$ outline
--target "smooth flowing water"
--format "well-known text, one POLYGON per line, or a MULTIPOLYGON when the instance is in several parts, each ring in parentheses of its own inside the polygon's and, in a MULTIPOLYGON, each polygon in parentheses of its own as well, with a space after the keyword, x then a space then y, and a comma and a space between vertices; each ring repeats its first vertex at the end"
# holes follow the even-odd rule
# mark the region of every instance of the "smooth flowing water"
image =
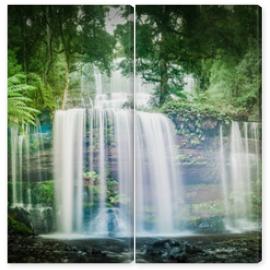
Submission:
POLYGON ((179 226, 181 219, 181 202, 183 189, 180 172, 176 162, 176 145, 174 137, 176 132, 173 125, 168 118, 161 114, 155 113, 137 112, 135 117, 136 121, 136 187, 137 185, 136 195, 137 209, 136 207, 137 234, 140 235, 154 234, 159 235, 169 235, 179 232, 179 226))
MULTIPOLYGON (((133 167, 133 118, 131 109, 122 109, 123 104, 128 101, 128 93, 104 93, 102 76, 95 67, 94 70, 95 85, 96 93, 92 108, 79 108, 57 111, 55 115, 54 130, 54 164, 56 187, 55 195, 57 208, 57 232, 64 235, 81 234, 90 237, 132 236, 132 207, 133 167)), ((113 72, 111 80, 115 86, 119 73, 113 72)))
POLYGON ((224 135, 222 125, 220 128, 220 168, 222 189, 224 205, 224 221, 226 229, 235 232, 240 232, 256 229, 256 221, 252 220, 252 213, 253 209, 252 200, 253 195, 256 191, 256 189, 259 179, 259 162, 260 156, 258 148, 259 141, 258 134, 259 127, 258 124, 245 122, 241 124, 233 121, 231 124, 229 136, 226 138, 227 142, 227 151, 225 151, 224 135), (256 173, 255 178, 253 172, 255 168, 256 173))
MULTIPOLYGON (((76 233, 86 233, 92 236, 131 235, 132 228, 133 160, 133 118, 132 111, 120 109, 104 109, 99 107, 88 111, 84 109, 71 109, 64 111, 57 111, 55 117, 54 130, 54 145, 56 192, 58 220, 57 224, 58 232, 67 234, 76 233), (92 190, 87 198, 83 199, 85 187, 83 183, 83 157, 85 151, 88 152, 90 168, 98 173, 98 181, 96 185, 98 192, 98 198, 96 202, 93 201, 94 194, 92 190), (112 206, 108 204, 109 183, 109 175, 112 168, 111 152, 115 152, 117 189, 120 204, 112 206), (92 211, 87 215, 88 221, 82 216, 86 203, 94 204, 92 211), (90 140, 89 147, 84 150, 87 133, 90 140), (89 119, 89 124, 87 130, 85 124, 87 114, 89 119), (109 145, 108 141, 111 136, 113 146, 109 145), (111 129, 111 135, 109 132, 109 125, 111 129)), ((138 233, 143 234, 147 233, 156 234, 171 234, 179 229, 179 221, 181 217, 181 195, 182 187, 180 173, 176 161, 176 144, 174 139, 175 131, 172 123, 164 115, 155 113, 136 112, 136 122, 137 166, 136 170, 137 178, 137 215, 138 233), (147 224, 147 219, 156 216, 152 223, 147 224)))
POLYGON ((227 165, 225 155, 224 144, 223 131, 223 127, 221 124, 220 129, 220 169, 221 177, 222 191, 224 206, 224 221, 225 227, 228 227, 229 223, 230 223, 228 219, 229 217, 229 206, 230 208, 229 201, 229 194, 227 172, 227 165))
MULTIPOLYGON (((82 78, 80 82, 80 97, 88 102, 81 102, 81 98, 73 101, 71 97, 66 110, 57 110, 54 117, 53 134, 54 207, 56 219, 56 237, 120 237, 133 235, 133 215, 136 214, 136 236, 166 236, 183 234, 190 217, 187 208, 192 209, 194 202, 187 200, 188 189, 193 188, 191 183, 186 188, 187 179, 182 179, 183 168, 177 156, 186 155, 177 145, 176 129, 172 121, 164 114, 139 111, 134 112, 130 103, 131 93, 113 91, 112 86, 123 90, 119 85, 120 73, 112 73, 112 84, 107 88, 108 82, 104 83, 104 78, 95 67, 93 75, 95 91, 94 99, 87 95, 85 90, 86 84, 82 78), (133 205, 134 184, 133 178, 135 172, 136 206, 133 205)), ((260 194, 260 125, 256 123, 232 122, 229 128, 220 126, 219 140, 213 140, 214 150, 218 149, 220 182, 216 181, 210 185, 217 185, 218 200, 224 207, 222 214, 226 231, 239 232, 256 229, 256 221, 253 220, 254 194, 260 194)), ((33 193, 33 183, 41 183, 49 178, 44 162, 45 152, 44 134, 38 122, 37 127, 27 127, 20 133, 18 128, 10 128, 10 165, 11 207, 22 207, 31 210, 37 202, 33 203, 37 199, 33 193)), ((147 107, 150 101, 148 94, 139 96, 139 107, 147 107)), ((122 86, 129 87, 127 81, 122 86)))
POLYGON ((44 147, 43 134, 40 130, 39 122, 35 128, 30 128, 30 126, 25 126, 22 132, 20 132, 18 127, 14 127, 10 128, 10 163, 11 171, 10 169, 11 185, 11 203, 12 207, 20 207, 31 208, 32 206, 31 182, 31 178, 35 177, 34 181, 38 181, 47 180, 47 173, 43 171, 43 165, 42 156, 44 153, 44 147), (35 168, 35 173, 31 176, 29 172, 35 168))
MULTIPOLYGON (((73 198, 66 199, 66 203, 57 202, 59 209, 59 203, 64 208, 65 203, 75 210, 74 197, 75 192, 66 192, 67 187, 61 179, 66 167, 70 168, 69 162, 72 158, 72 151, 65 153, 63 145, 74 145, 74 140, 78 140, 77 136, 79 132, 84 149, 79 154, 81 159, 86 152, 88 161, 84 161, 83 169, 96 172, 98 176, 95 184, 90 188, 83 185, 82 192, 89 195, 84 197, 82 209, 77 211, 85 211, 87 204, 92 205, 83 218, 83 228, 80 232, 95 236, 126 235, 132 233, 133 201, 133 166, 134 162, 133 143, 133 124, 134 118, 132 110, 121 108, 131 97, 129 90, 125 92, 122 87, 129 88, 129 81, 119 85, 120 77, 119 72, 113 72, 110 86, 121 90, 115 93, 115 89, 109 89, 109 95, 101 75, 95 67, 94 69, 95 87, 96 93, 92 108, 84 109, 84 115, 86 123, 84 133, 73 130, 75 127, 70 119, 68 130, 62 130, 64 124, 60 125, 69 114, 76 114, 76 108, 56 113, 54 128, 55 144, 54 151, 58 152, 59 160, 63 159, 61 167, 55 162, 55 177, 60 186, 56 186, 56 197, 67 196, 73 193, 73 198), (110 180, 111 176, 115 177, 119 202, 115 203, 110 202, 110 180), (63 133, 73 133, 77 134, 71 138, 69 142, 62 140, 63 133), (99 191, 96 195, 94 188, 99 191)), ((139 233, 164 234, 171 234, 179 229, 179 221, 181 217, 181 197, 182 186, 179 168, 176 162, 176 155, 175 130, 170 120, 162 114, 137 112, 135 117, 136 133, 137 165, 136 172, 137 176, 136 180, 138 189, 137 206, 138 210, 137 215, 139 233), (147 219, 157 215, 149 224, 147 219)), ((58 231, 62 233, 77 233, 71 214, 61 210, 61 206, 59 211, 65 216, 59 216, 59 220, 68 226, 69 230, 63 230, 63 226, 58 225, 58 231)), ((69 183, 67 175, 64 179, 69 183)))
POLYGON ((84 109, 72 109, 65 111, 57 111, 55 116, 54 129, 54 171, 56 192, 55 197, 56 201, 57 221, 57 227, 60 232, 68 234, 75 232, 80 232, 82 228, 83 205, 83 144, 84 122, 84 109))

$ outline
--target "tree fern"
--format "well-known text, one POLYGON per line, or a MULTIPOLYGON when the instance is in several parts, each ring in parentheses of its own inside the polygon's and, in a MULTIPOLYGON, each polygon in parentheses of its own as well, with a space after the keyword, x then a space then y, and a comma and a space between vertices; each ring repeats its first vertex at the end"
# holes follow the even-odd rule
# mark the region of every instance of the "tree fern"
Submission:
POLYGON ((39 107, 41 109, 53 109, 55 105, 55 101, 52 95, 52 93, 51 88, 47 85, 45 85, 45 84, 41 77, 37 74, 33 73, 29 73, 27 76, 27 80, 29 84, 33 86, 33 88, 31 92, 33 100, 39 107))
POLYGON ((24 124, 29 123, 35 125, 35 118, 39 111, 29 104, 32 104, 32 99, 25 94, 28 92, 35 91, 35 87, 26 83, 26 77, 23 73, 18 73, 8 78, 8 121, 12 124, 24 124))

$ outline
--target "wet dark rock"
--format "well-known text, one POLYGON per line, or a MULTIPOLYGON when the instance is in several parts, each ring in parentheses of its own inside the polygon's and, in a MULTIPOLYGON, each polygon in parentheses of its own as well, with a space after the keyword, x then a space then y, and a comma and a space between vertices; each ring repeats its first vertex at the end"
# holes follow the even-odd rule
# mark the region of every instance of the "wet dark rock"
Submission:
POLYGON ((261 261, 261 235, 257 232, 249 232, 251 233, 239 234, 223 234, 201 235, 169 239, 143 238, 138 238, 136 241, 137 250, 136 260, 140 263, 147 263, 151 262, 158 263, 256 263, 261 261))
POLYGON ((54 219, 55 221, 54 215, 53 208, 49 207, 37 207, 29 209, 24 208, 20 207, 10 208, 8 211, 8 218, 9 234, 45 234, 53 231, 54 227, 54 219))
POLYGON ((114 239, 94 239, 66 240, 46 239, 34 236, 9 235, 8 250, 8 259, 9 263, 107 263, 128 262, 132 260, 131 239, 125 239, 122 241, 118 241, 114 239), (123 250, 128 248, 129 252, 120 252, 117 250, 123 250))
POLYGON ((158 240, 149 245, 144 245, 144 247, 142 251, 145 256, 150 258, 153 262, 186 262, 187 259, 190 254, 194 254, 203 251, 197 247, 193 246, 185 241, 178 241, 171 239, 164 239, 162 240, 158 240))
POLYGON ((15 208, 9 209, 8 214, 8 232, 10 236, 10 234, 17 235, 30 235, 34 234, 33 226, 31 222, 30 215, 26 210, 22 208, 17 207, 15 208))

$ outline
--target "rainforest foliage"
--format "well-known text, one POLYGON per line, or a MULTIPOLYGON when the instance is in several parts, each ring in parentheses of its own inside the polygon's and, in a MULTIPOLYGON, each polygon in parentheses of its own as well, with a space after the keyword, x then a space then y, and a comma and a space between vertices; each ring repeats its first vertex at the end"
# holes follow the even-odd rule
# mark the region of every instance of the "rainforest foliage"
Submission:
POLYGON ((259 6, 222 6, 216 5, 206 6, 136 6, 136 49, 137 71, 145 80, 156 84, 156 104, 159 106, 167 102, 174 94, 183 100, 190 97, 183 91, 185 83, 184 78, 185 74, 191 74, 196 82, 196 86, 193 103, 203 103, 198 97, 204 96, 204 103, 212 104, 222 109, 230 108, 240 110, 259 118, 260 95, 261 89, 261 11, 259 6))
POLYGON ((133 38, 133 9, 127 6, 123 7, 115 6, 42 6, 11 6, 8 10, 8 90, 9 120, 10 124, 34 123, 37 116, 44 112, 51 112, 65 104, 70 86, 70 73, 81 67, 77 64, 91 63, 97 66, 105 73, 110 74, 112 60, 117 57, 122 59, 119 64, 124 75, 133 72, 133 48, 136 46, 136 72, 146 81, 157 85, 153 103, 160 108, 176 96, 181 111, 182 102, 186 106, 188 100, 193 99, 190 105, 199 107, 203 104, 217 106, 222 112, 229 111, 242 114, 258 120, 260 116, 261 68, 261 11, 259 6, 222 6, 218 5, 192 6, 164 6, 136 6, 136 45, 133 38), (112 31, 108 31, 107 18, 112 9, 116 9, 123 19, 112 31), (191 94, 184 91, 186 74, 191 75, 195 81, 195 89, 191 94))
POLYGON ((118 44, 118 48, 122 48, 121 42, 126 42, 127 34, 125 30, 130 26, 128 22, 122 26, 120 25, 111 32, 106 29, 106 17, 111 10, 116 9, 119 15, 127 18, 132 12, 130 7, 88 6, 56 6, 40 6, 36 5, 28 6, 14 6, 10 5, 8 11, 8 88, 9 120, 10 124, 16 124, 33 123, 37 115, 45 111, 51 112, 56 108, 62 106, 65 102, 70 85, 69 78, 69 74, 79 68, 77 63, 93 63, 106 73, 110 73, 112 61, 118 44))

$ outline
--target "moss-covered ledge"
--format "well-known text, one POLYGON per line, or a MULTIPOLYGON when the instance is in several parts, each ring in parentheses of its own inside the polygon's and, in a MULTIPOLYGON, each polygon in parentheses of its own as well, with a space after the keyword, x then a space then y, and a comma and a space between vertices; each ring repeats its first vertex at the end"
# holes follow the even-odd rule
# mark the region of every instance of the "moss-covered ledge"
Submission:
POLYGON ((177 130, 177 134, 187 137, 191 145, 198 145, 205 142, 206 138, 213 137, 219 134, 219 128, 221 124, 225 126, 229 126, 232 120, 239 121, 245 121, 248 117, 247 113, 240 108, 236 109, 230 106, 217 106, 209 102, 203 103, 193 101, 183 100, 174 100, 166 103, 161 107, 160 112, 164 113, 173 121, 175 125, 177 130))

